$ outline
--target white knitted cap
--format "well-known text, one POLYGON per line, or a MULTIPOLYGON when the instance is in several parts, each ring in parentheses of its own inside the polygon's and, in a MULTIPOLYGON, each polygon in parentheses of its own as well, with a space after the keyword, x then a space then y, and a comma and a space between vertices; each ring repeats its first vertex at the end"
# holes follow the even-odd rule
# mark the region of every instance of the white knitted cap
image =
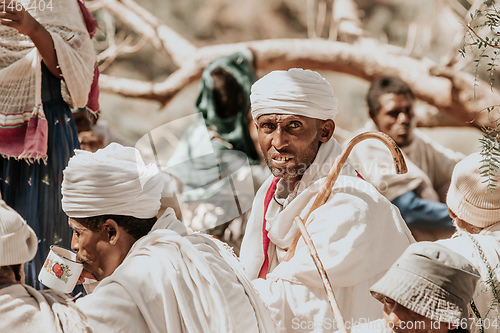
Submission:
POLYGON ((0 266, 5 266, 25 263, 33 259, 37 251, 38 240, 35 233, 32 229, 16 211, 11 208, 2 200, 0 200, 0 266))
MULTIPOLYGON (((494 224, 500 221, 500 189, 495 189, 492 191, 487 192, 487 185, 486 178, 482 177, 480 174, 483 157, 477 152, 466 157, 455 166, 447 196, 447 204, 450 210, 454 213, 462 220, 477 227, 484 228, 494 224)), ((499 179, 498 174, 496 179, 499 179)))

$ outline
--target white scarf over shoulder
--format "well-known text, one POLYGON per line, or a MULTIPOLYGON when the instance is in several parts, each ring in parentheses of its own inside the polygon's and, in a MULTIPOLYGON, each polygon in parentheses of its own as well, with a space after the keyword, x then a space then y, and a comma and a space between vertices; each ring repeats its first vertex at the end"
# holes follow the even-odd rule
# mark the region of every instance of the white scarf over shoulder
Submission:
MULTIPOLYGON (((454 152, 429 140, 419 130, 415 128, 413 142, 402 149, 408 169, 408 173, 399 175, 395 171, 393 158, 389 151, 381 141, 371 139, 363 141, 356 145, 352 151, 350 157, 353 166, 366 180, 372 184, 386 197, 391 201, 404 194, 417 188, 422 183, 437 190, 450 181, 454 166, 465 156, 460 153, 454 152)), ((357 134, 369 131, 379 131, 373 121, 369 120, 357 134)))
MULTIPOLYGON (((499 292, 498 287, 500 279, 500 223, 496 223, 482 230, 479 234, 469 235, 464 231, 459 229, 450 239, 438 240, 437 243, 445 246, 468 259, 480 273, 481 278, 478 282, 474 293, 473 300, 484 322, 484 332, 489 333, 498 332, 498 328, 500 317, 500 305, 497 298, 499 292), (480 248, 472 241, 471 236, 475 239, 480 248), (495 288, 491 288, 494 284, 495 288)), ((473 318, 471 332, 475 333, 480 331, 477 319, 471 311, 469 318, 473 318)))
MULTIPOLYGON (((53 40, 58 62, 63 76, 64 82, 72 101, 73 107, 78 108, 86 105, 94 73, 94 66, 96 58, 93 46, 83 20, 77 0, 52 0, 48 1, 28 0, 18 0, 35 19, 49 32, 53 40)), ((0 25, 0 125, 14 125, 25 122, 32 116, 33 109, 41 103, 41 59, 37 49, 29 37, 19 33, 16 29, 0 25)))
POLYGON ((268 313, 236 259, 221 243, 200 234, 187 235, 186 227, 176 219, 172 209, 168 208, 151 232, 136 242, 122 263, 112 275, 102 280, 92 293, 77 301, 77 305, 89 318, 96 332, 215 332, 254 333, 275 331, 268 313))
POLYGON ((20 284, 15 284, 0 289, 0 332, 27 333, 33 332, 42 333, 90 333, 95 331, 89 326, 87 318, 78 310, 71 299, 66 295, 50 290, 39 291, 29 286, 20 284))
MULTIPOLYGON (((369 287, 378 280, 413 240, 411 235, 398 210, 371 185, 355 176, 350 167, 346 165, 338 179, 329 200, 311 214, 307 222, 307 228, 330 279, 338 302, 345 319, 352 325, 359 319, 371 320, 379 318, 382 314, 381 304, 370 296, 369 287)), ((305 217, 335 159, 341 151, 339 144, 333 139, 321 146, 312 166, 305 173, 296 191, 283 200, 275 195, 268 208, 266 216, 269 244, 270 270, 266 279, 256 279, 254 285, 271 312, 276 324, 284 332, 330 332, 336 327, 319 275, 302 237, 297 246, 295 256, 288 262, 281 261, 298 230, 293 220, 295 216, 305 217)), ((262 186, 256 195, 241 249, 241 260, 249 277, 253 279, 257 278, 264 260, 262 237, 264 198, 271 182, 270 177, 262 186)))

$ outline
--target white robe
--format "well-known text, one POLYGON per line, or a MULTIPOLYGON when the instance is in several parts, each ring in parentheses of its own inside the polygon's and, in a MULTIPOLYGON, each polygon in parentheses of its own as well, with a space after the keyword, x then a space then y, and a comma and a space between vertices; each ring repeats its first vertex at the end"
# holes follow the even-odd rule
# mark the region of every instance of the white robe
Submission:
MULTIPOLYGON (((369 287, 381 277, 409 244, 414 241, 397 208, 375 190, 373 186, 357 177, 340 175, 329 200, 309 217, 307 227, 332 284, 335 295, 345 320, 352 324, 362 318, 367 321, 382 317, 382 305, 369 294, 369 287)), ((295 216, 305 217, 335 159, 341 152, 340 145, 332 138, 329 142, 322 144, 312 165, 308 168, 294 192, 286 198, 279 198, 279 189, 270 204, 266 215, 269 245, 270 270, 266 279, 256 279, 264 260, 262 242, 263 202, 273 177, 263 184, 256 196, 241 248, 241 260, 261 297, 269 308, 279 332, 331 332, 335 324, 320 277, 302 237, 297 246, 295 255, 288 263, 281 260, 299 230, 293 220, 295 216)), ((351 168, 346 164, 341 174, 353 175, 351 168)))
POLYGON ((89 318, 96 332, 254 332, 273 332, 273 324, 264 306, 243 273, 237 258, 228 253, 221 243, 200 234, 186 235, 186 229, 175 217, 173 210, 169 208, 150 233, 137 241, 133 246, 121 265, 108 277, 102 280, 91 294, 77 301, 77 305, 89 318))
POLYGON ((41 292, 36 290, 29 286, 20 284, 15 284, 0 289, 0 332, 19 333, 29 333, 33 332, 42 333, 72 333, 92 332, 92 329, 86 324, 86 320, 81 313, 77 310, 72 301, 65 299, 65 295, 59 294, 50 290, 41 292))
MULTIPOLYGON (((415 128, 413 142, 402 149, 408 169, 407 174, 397 175, 395 169, 393 159, 387 147, 380 140, 369 139, 358 143, 351 152, 350 157, 352 166, 368 181, 372 184, 385 196, 391 201, 404 194, 415 189, 423 183, 439 192, 444 184, 449 183, 455 164, 465 157, 462 154, 443 147, 429 139, 415 128)), ((373 121, 369 120, 363 129, 359 130, 357 134, 369 131, 379 131, 373 121)))
MULTIPOLYGON (((494 295, 490 287, 485 281, 490 279, 487 266, 483 262, 480 253, 465 231, 459 231, 450 239, 436 241, 468 259, 480 273, 481 277, 477 284, 473 300, 483 319, 485 319, 484 328, 486 333, 491 333, 500 331, 500 307, 497 303, 493 304, 494 295)), ((480 246, 485 258, 492 269, 492 274, 496 280, 497 288, 500 283, 500 223, 497 223, 484 229, 478 234, 471 235, 476 239, 480 246)), ((469 317, 473 327, 472 332, 479 332, 479 327, 477 324, 477 319, 471 311, 469 317)))

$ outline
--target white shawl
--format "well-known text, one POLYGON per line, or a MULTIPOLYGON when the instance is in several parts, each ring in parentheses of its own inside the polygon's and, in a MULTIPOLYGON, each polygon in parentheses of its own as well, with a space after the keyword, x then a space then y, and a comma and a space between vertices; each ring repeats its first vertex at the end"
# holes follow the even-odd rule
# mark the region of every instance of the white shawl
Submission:
POLYGON ((0 289, 0 332, 21 333, 29 333, 33 332, 42 333, 75 333, 94 332, 87 323, 87 320, 66 295, 50 290, 40 292, 29 286, 20 284, 15 284, 10 286, 0 289))
POLYGON ((102 280, 92 293, 76 303, 90 319, 97 332, 266 332, 273 332, 273 325, 263 305, 239 267, 236 258, 230 261, 225 249, 206 237, 198 234, 182 237, 186 232, 185 227, 175 219, 172 209, 169 208, 150 233, 136 242, 123 262, 112 275, 102 280))
MULTIPOLYGON (((332 195, 326 203, 311 214, 307 227, 332 284, 338 302, 345 319, 353 326, 355 321, 363 318, 367 320, 379 318, 382 314, 381 304, 370 296, 369 287, 378 280, 413 240, 411 235, 398 210, 386 199, 377 192, 373 186, 357 177, 340 175, 336 183, 332 195)), ((305 217, 334 160, 341 150, 338 144, 332 140, 321 146, 313 166, 306 171, 298 188, 298 194, 293 193, 283 201, 276 197, 270 203, 266 217, 270 241, 269 251, 270 261, 270 272, 265 280, 257 278, 253 283, 266 304, 270 309, 276 324, 285 332, 331 332, 335 325, 319 275, 303 240, 299 241, 295 255, 289 262, 281 261, 298 230, 293 221, 295 216, 305 217), (278 201, 284 203, 282 208, 278 201)), ((241 249, 241 260, 249 276, 256 278, 264 260, 262 244, 263 201, 271 181, 270 177, 257 192, 241 249)), ((343 173, 351 174, 348 165, 343 173)))
MULTIPOLYGON (((449 239, 436 241, 438 243, 447 247, 468 259, 480 273, 481 278, 478 282, 474 293, 473 300, 484 322, 484 332, 489 333, 498 332, 498 325, 500 325, 500 305, 494 300, 495 298, 490 286, 486 283, 490 278, 488 269, 483 260, 487 260, 492 271, 491 272, 497 281, 495 282, 498 290, 498 284, 500 280, 500 223, 497 223, 484 229, 478 234, 470 235, 475 238, 481 247, 481 251, 478 250, 465 231, 460 230, 449 239), (482 259, 480 252, 484 255, 482 259)), ((477 319, 471 311, 469 316, 473 324, 471 332, 479 332, 479 327, 477 324, 477 319)))
MULTIPOLYGON (((62 73, 65 85, 69 93, 74 108, 82 107, 86 105, 93 77, 96 57, 91 40, 85 26, 77 0, 54 0, 48 1, 26 0, 18 0, 34 18, 47 29, 53 40, 58 62, 62 73), (52 7, 41 8, 45 6, 50 3, 52 7)), ((36 48, 30 38, 19 33, 16 29, 0 25, 0 124, 4 126, 12 126, 26 122, 32 116, 33 108, 41 104, 41 58, 36 48)))
MULTIPOLYGON (((378 191, 391 201, 404 194, 415 189, 423 183, 437 191, 450 181, 452 172, 456 163, 463 159, 464 155, 443 147, 425 137, 419 130, 415 129, 413 142, 402 149, 408 169, 408 173, 400 175, 396 174, 392 156, 384 144, 380 141, 371 139, 363 141, 356 145, 352 151, 350 157, 352 165, 365 179, 376 187, 378 191)), ((373 121, 369 120, 363 129, 359 130, 357 134, 369 131, 379 131, 373 121)))

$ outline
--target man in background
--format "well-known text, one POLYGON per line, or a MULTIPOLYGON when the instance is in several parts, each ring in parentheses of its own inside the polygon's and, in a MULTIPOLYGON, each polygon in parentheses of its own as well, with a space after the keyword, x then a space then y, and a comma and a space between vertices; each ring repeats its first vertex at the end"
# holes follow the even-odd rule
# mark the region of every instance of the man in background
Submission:
POLYGON ((84 265, 84 276, 98 281, 97 287, 88 295, 79 299, 76 304, 89 319, 96 332, 272 332, 273 325, 266 310, 242 271, 236 258, 223 244, 200 234, 189 235, 185 226, 177 220, 172 209, 168 207, 161 218, 157 219, 164 179, 155 164, 145 165, 137 149, 113 143, 94 153, 78 150, 65 169, 62 187, 63 199, 62 206, 69 218, 69 223, 73 230, 72 248, 84 265))
POLYGON ((405 82, 396 77, 388 76, 375 79, 368 90, 367 99, 370 119, 358 133, 370 131, 380 131, 390 136, 402 150, 409 171, 402 175, 395 174, 392 157, 381 142, 373 140, 366 140, 360 143, 353 149, 350 158, 353 165, 367 181, 371 183, 394 204, 398 207, 403 217, 417 240, 434 240, 438 238, 447 238, 452 234, 454 229, 444 200, 455 164, 464 157, 461 153, 457 153, 438 145, 415 128, 414 104, 415 100, 413 92, 405 82))

